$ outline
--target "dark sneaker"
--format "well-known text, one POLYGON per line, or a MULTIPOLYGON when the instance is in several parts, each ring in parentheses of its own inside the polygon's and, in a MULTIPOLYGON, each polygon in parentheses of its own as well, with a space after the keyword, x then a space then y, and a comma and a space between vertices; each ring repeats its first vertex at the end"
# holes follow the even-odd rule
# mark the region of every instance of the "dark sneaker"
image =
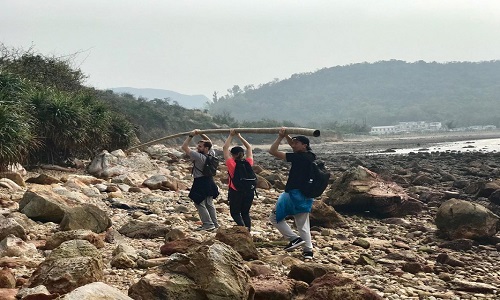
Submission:
POLYGON ((303 252, 303 259, 306 260, 312 260, 313 258, 313 252, 311 251, 307 251, 303 252))
POLYGON ((299 237, 290 242, 284 249, 286 251, 290 251, 306 243, 299 237))
POLYGON ((203 230, 207 231, 211 231, 215 229, 216 227, 212 225, 208 227, 201 226, 194 229, 196 231, 203 231, 203 230))

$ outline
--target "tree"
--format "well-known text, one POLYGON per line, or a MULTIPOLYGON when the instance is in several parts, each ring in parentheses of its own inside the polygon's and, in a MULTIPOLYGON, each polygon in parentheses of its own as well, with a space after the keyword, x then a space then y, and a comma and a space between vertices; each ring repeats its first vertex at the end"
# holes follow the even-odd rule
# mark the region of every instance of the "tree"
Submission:
POLYGON ((218 95, 217 91, 214 91, 212 98, 213 103, 217 103, 218 101, 218 95))

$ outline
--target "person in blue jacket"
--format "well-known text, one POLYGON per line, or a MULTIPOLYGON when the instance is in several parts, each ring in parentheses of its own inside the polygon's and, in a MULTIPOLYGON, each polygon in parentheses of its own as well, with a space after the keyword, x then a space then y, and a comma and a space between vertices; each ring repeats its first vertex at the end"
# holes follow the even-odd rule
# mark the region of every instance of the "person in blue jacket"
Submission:
POLYGON ((317 156, 311 150, 308 137, 300 136, 291 137, 285 133, 286 128, 282 127, 280 130, 277 138, 271 146, 268 152, 273 156, 291 163, 288 179, 285 187, 285 191, 279 196, 275 207, 270 216, 270 221, 284 237, 288 239, 289 243, 284 250, 291 251, 301 246, 304 259, 313 259, 313 248, 310 230, 309 214, 312 207, 313 199, 305 197, 300 190, 307 182, 311 162, 315 160, 317 156), (297 234, 292 230, 285 220, 286 216, 293 216, 299 234, 297 234), (285 138, 294 152, 283 152, 278 149, 280 144, 285 138))

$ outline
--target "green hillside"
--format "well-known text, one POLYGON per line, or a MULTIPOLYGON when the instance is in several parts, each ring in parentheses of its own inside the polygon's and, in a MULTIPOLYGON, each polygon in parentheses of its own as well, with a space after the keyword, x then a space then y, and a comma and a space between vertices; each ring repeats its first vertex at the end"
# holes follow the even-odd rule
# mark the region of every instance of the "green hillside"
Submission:
POLYGON ((439 121, 443 123, 458 126, 481 125, 492 124, 500 127, 500 61, 472 62, 429 63, 421 61, 411 63, 395 60, 372 63, 361 63, 322 69, 313 73, 294 74, 288 79, 267 83, 254 88, 250 86, 243 90, 234 85, 227 95, 215 100, 209 107, 209 112, 214 115, 221 114, 230 115, 238 120, 257 120, 263 118, 292 121, 302 125, 312 126, 348 123, 365 124, 369 126, 388 125, 403 121, 439 121))
MULTIPOLYGON (((33 49, 26 50, 9 48, 0 43, 0 171, 15 163, 34 166, 44 163, 73 165, 74 159, 89 159, 103 150, 127 149, 133 145, 181 132, 185 132, 197 128, 201 129, 227 127, 262 127, 295 126, 290 122, 278 122, 271 120, 260 120, 256 122, 241 123, 228 116, 212 116, 205 111, 184 108, 174 100, 167 98, 147 100, 125 93, 116 94, 111 90, 97 90, 84 85, 85 76, 79 68, 74 68, 72 63, 73 55, 61 57, 48 56, 38 53, 33 49)), ((184 138, 167 141, 174 145, 180 145, 184 138)), ((249 142, 258 138, 249 136, 249 142)), ((222 139, 227 135, 213 136, 222 139)), ((257 140, 263 142, 260 136, 257 140)))

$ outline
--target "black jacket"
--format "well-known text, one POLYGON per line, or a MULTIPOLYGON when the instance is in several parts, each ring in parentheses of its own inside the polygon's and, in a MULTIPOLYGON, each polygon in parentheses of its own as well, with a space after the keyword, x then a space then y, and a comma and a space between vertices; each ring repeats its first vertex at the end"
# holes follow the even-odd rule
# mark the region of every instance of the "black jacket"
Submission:
POLYGON ((201 203, 205 199, 209 196, 213 196, 213 199, 217 198, 219 194, 218 188, 213 179, 213 177, 207 176, 203 176, 201 177, 195 178, 191 189, 189 194, 189 198, 193 200, 197 204, 201 203))

